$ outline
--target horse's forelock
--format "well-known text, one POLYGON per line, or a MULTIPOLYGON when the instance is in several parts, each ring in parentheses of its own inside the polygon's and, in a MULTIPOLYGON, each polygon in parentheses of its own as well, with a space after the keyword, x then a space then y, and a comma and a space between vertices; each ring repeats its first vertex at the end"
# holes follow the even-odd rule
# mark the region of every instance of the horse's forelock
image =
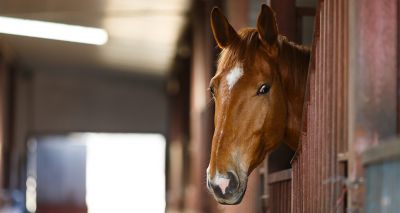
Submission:
POLYGON ((251 62, 254 58, 258 48, 261 43, 258 37, 258 33, 256 29, 248 28, 242 30, 239 32, 240 40, 239 40, 221 51, 218 62, 218 70, 221 71, 226 69, 230 69, 235 66, 239 63, 242 64, 246 62, 251 62))

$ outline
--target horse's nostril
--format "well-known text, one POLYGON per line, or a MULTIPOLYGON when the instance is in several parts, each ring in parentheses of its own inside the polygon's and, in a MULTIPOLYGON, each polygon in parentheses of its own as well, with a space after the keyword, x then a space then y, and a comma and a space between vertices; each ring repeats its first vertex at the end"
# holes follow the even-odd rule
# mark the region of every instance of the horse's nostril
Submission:
POLYGON ((221 189, 219 185, 217 185, 211 184, 211 187, 214 194, 218 197, 223 198, 224 196, 224 194, 221 189))
POLYGON ((236 192, 239 186, 239 182, 237 177, 234 173, 230 172, 228 172, 228 176, 230 181, 229 180, 229 184, 226 190, 229 192, 227 193, 232 193, 236 192))
POLYGON ((239 182, 237 176, 233 173, 228 171, 227 176, 216 176, 216 177, 213 183, 209 183, 214 193, 217 197, 226 199, 233 196, 236 192, 239 186, 239 182))

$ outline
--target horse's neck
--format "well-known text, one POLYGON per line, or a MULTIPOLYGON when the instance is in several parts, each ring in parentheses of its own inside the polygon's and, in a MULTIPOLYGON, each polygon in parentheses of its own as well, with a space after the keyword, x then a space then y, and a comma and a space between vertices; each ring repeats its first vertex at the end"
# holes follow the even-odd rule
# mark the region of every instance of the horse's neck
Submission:
POLYGON ((300 134, 304 99, 307 80, 308 67, 310 56, 310 49, 288 42, 286 39, 282 39, 280 47, 279 68, 280 70, 282 83, 287 101, 287 120, 288 118, 285 137, 283 142, 293 149, 297 149, 300 134))

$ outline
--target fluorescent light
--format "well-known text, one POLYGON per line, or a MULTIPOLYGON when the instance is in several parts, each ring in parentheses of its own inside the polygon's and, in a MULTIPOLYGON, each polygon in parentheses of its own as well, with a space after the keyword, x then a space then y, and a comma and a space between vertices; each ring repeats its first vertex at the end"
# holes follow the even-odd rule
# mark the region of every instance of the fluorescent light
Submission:
POLYGON ((100 28, 86 27, 81 26, 56 23, 41 21, 24 19, 20 19, 7 17, 0 17, 0 33, 16 35, 32 37, 65 41, 98 45, 102 45, 106 43, 108 39, 108 35, 106 31, 100 28))

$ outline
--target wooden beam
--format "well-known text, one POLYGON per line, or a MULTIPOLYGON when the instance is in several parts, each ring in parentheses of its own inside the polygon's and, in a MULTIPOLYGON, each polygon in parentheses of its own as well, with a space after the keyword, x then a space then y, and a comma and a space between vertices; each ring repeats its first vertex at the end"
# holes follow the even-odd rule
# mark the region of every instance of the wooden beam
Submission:
POLYGON ((268 183, 271 184, 283 181, 291 180, 292 178, 292 170, 290 169, 286 169, 288 170, 284 170, 272 173, 268 175, 268 183))

